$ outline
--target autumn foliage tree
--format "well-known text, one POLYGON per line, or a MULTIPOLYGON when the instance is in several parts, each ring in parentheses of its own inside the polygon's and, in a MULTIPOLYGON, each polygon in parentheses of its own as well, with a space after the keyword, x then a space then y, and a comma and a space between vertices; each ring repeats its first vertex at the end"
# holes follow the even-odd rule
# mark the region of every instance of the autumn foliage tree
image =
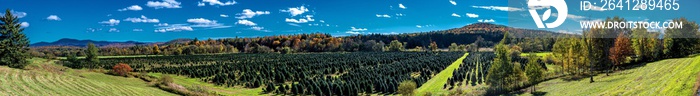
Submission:
POLYGON ((610 69, 614 71, 615 66, 617 66, 625 62, 626 58, 629 56, 634 55, 633 52, 632 47, 631 49, 630 39, 625 36, 624 33, 620 33, 616 39, 614 45, 614 47, 610 48, 610 50, 611 54, 610 54, 609 58, 613 63, 613 67, 610 69))
POLYGON ((116 64, 112 69, 112 72, 117 75, 124 76, 126 76, 130 71, 131 73, 133 69, 127 64, 122 63, 118 63, 120 64, 116 64))

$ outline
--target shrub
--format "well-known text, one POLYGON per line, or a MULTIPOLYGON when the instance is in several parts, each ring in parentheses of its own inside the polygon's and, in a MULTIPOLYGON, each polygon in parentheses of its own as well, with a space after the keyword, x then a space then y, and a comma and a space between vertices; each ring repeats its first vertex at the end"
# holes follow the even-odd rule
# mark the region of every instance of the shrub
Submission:
POLYGON ((425 92, 425 94, 424 92, 422 96, 432 96, 434 95, 430 92, 425 92))
POLYGON ((162 75, 160 79, 158 80, 162 83, 160 84, 164 84, 173 83, 174 80, 172 79, 173 78, 168 75, 162 75))
POLYGON ((398 91, 397 92, 402 95, 405 96, 412 96, 414 93, 414 91, 417 87, 416 83, 414 81, 410 80, 404 80, 406 81, 402 81, 398 87, 398 91))
POLYGON ((122 76, 126 76, 127 74, 133 70, 128 64, 120 63, 116 65, 112 68, 112 72, 116 75, 122 76))

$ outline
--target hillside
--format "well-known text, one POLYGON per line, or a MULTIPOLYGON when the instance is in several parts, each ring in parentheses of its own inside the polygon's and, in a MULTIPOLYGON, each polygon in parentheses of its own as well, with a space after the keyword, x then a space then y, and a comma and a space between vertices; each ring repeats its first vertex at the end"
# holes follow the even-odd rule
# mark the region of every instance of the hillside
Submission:
POLYGON ((56 65, 44 59, 39 59, 35 58, 31 60, 32 64, 30 65, 28 70, 9 68, 5 66, 0 66, 0 95, 7 96, 17 95, 44 96, 50 95, 69 96, 80 96, 84 95, 101 96, 117 96, 121 95, 126 96, 147 96, 154 95, 163 96, 176 95, 159 89, 155 87, 151 87, 142 80, 135 78, 127 78, 108 75, 102 73, 90 72, 84 70, 72 69, 68 69, 64 67, 56 65))
MULTIPOLYGON (((537 91, 546 93, 544 95, 561 96, 573 96, 596 95, 602 95, 606 96, 611 95, 640 96, 652 96, 656 95, 679 96, 686 96, 694 93, 693 88, 697 79, 698 74, 700 71, 700 56, 694 56, 692 57, 663 60, 646 64, 641 67, 620 71, 613 73, 608 76, 604 74, 600 74, 594 77, 595 83, 589 83, 589 79, 585 79, 572 81, 567 81, 560 79, 556 79, 540 83, 537 87, 537 91)), ((528 93, 523 95, 532 95, 528 93)))

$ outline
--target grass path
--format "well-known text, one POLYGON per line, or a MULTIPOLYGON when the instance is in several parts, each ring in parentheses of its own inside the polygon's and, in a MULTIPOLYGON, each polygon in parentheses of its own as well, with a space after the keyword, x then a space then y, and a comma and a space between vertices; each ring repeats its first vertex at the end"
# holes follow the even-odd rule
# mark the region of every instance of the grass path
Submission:
POLYGON ((443 90, 443 86, 447 83, 447 79, 451 77, 452 77, 454 70, 456 69, 462 64, 462 60, 466 58, 469 54, 470 53, 465 53, 465 54, 450 65, 442 71, 437 74, 431 79, 429 80, 416 90, 417 95, 421 95, 425 92, 431 92, 434 94, 446 94, 447 92, 447 90, 443 90))
MULTIPOLYGON (((694 57, 671 59, 663 60, 651 63, 641 67, 616 72, 607 76, 604 74, 600 74, 594 77, 595 83, 589 83, 589 79, 585 79, 574 81, 566 81, 559 79, 552 80, 541 83, 537 86, 537 91, 546 92, 545 95, 562 96, 578 96, 599 95, 603 95, 607 96, 611 95, 640 96, 654 96, 658 95, 673 96, 685 96, 692 95, 694 83, 697 82, 697 75, 700 71, 700 56, 694 56, 694 57)), ((522 95, 532 95, 527 93, 522 95)))
MULTIPOLYGON (((185 76, 170 75, 173 79, 174 83, 187 87, 192 87, 193 85, 197 85, 206 89, 211 92, 215 92, 216 94, 228 96, 268 96, 271 94, 261 94, 263 90, 261 89, 264 87, 256 88, 244 88, 240 86, 230 87, 219 86, 211 83, 204 82, 196 78, 189 78, 185 76)), ((164 74, 158 73, 149 73, 149 75, 154 76, 159 78, 164 74)))

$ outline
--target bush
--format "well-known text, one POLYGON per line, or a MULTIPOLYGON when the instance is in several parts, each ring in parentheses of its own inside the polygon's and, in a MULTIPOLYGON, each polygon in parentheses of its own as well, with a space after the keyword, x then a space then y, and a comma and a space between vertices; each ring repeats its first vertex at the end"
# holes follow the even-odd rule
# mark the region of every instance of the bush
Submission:
POLYGON ((424 92, 422 96, 432 96, 434 95, 430 92, 425 92, 425 94, 424 92))
POLYGON ((173 83, 174 79, 173 81, 173 78, 168 75, 162 75, 160 79, 158 80, 162 83, 160 84, 164 84, 173 83))
POLYGON ((112 72, 116 75, 123 76, 127 76, 127 74, 133 70, 128 64, 120 63, 116 65, 112 68, 112 72))
POLYGON ((414 94, 414 90, 418 87, 417 86, 415 82, 411 80, 406 80, 401 82, 398 88, 398 93, 404 96, 412 96, 414 94))

